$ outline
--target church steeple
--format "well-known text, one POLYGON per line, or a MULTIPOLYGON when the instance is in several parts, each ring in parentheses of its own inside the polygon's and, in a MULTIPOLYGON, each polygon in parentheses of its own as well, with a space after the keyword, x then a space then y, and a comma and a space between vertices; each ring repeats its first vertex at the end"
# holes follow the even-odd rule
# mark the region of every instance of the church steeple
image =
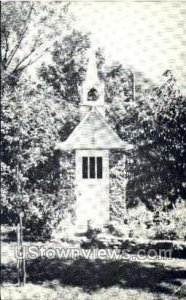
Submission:
POLYGON ((96 58, 95 53, 91 48, 89 51, 88 59, 88 63, 86 77, 82 87, 82 97, 80 106, 81 114, 82 119, 86 114, 92 107, 96 107, 99 112, 104 116, 105 115, 104 98, 104 83, 99 79, 97 69, 96 58))
MULTIPOLYGON (((104 84, 98 77, 95 54, 91 50, 89 53, 89 59, 86 77, 82 87, 82 96, 80 108, 82 119, 66 140, 59 143, 56 148, 64 151, 75 150, 75 160, 76 168, 75 187, 76 203, 75 201, 76 227, 83 231, 87 230, 87 226, 91 221, 93 228, 103 228, 109 223, 110 217, 110 208, 109 195, 110 191, 109 184, 109 150, 122 149, 127 153, 132 147, 126 142, 122 141, 115 131, 107 123, 104 117, 105 110, 104 103, 104 84)), ((126 181, 124 177, 124 184, 126 181)))

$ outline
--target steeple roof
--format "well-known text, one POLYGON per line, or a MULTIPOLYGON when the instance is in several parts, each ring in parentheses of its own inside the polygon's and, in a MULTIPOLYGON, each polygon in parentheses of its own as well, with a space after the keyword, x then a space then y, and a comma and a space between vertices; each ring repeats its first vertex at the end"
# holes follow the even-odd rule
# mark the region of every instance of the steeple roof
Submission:
POLYGON ((85 81, 92 84, 95 83, 99 82, 99 80, 97 70, 96 56, 95 53, 92 48, 89 49, 88 58, 88 63, 86 77, 85 81))
POLYGON ((56 149, 62 150, 85 149, 118 149, 122 148, 126 151, 131 150, 133 146, 121 140, 117 134, 107 123, 101 114, 97 110, 94 106, 86 115, 84 118, 74 130, 71 134, 66 141, 57 144, 56 149))

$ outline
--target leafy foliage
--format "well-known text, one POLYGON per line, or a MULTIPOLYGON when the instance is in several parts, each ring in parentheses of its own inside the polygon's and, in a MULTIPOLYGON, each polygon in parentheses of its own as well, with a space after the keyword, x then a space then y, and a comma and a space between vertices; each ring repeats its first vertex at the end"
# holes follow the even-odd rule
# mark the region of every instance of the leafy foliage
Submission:
MULTIPOLYGON (((65 170, 65 174, 60 171, 60 166, 58 156, 54 151, 56 141, 60 139, 62 131, 64 138, 67 133, 65 129, 67 117, 70 123, 69 112, 70 108, 67 103, 63 103, 66 109, 61 109, 62 104, 61 99, 51 101, 51 95, 45 92, 44 99, 41 88, 37 87, 30 89, 30 83, 24 85, 25 92, 22 91, 23 82, 21 88, 17 87, 14 93, 6 93, 2 100, 2 110, 3 114, 2 123, 2 211, 4 222, 17 223, 19 212, 24 212, 25 216, 25 226, 34 227, 33 234, 37 232, 39 237, 43 229, 44 236, 52 228, 48 226, 49 219, 53 223, 57 221, 57 213, 59 209, 62 213, 66 199, 65 193, 61 194, 60 188, 65 188, 61 183, 63 176, 70 177, 71 172, 68 168, 69 160, 64 160, 62 166, 65 170), (61 197, 59 202, 59 193, 61 197), (66 163, 66 168, 63 167, 66 163)), ((73 121, 75 120, 76 111, 73 109, 73 121)))
POLYGON ((69 4, 59 3, 57 12, 55 3, 50 3, 46 4, 38 2, 39 3, 27 2, 9 2, 2 2, 2 9, 1 31, 2 53, 1 65, 2 77, 2 88, 7 85, 12 86, 12 87, 18 82, 21 75, 24 74, 25 69, 40 59, 53 45, 53 39, 56 38, 59 33, 61 34, 69 25, 70 14, 68 14, 68 8, 69 4))
POLYGON ((77 31, 73 31, 73 32, 65 36, 63 40, 54 43, 54 48, 52 52, 52 64, 43 64, 39 71, 40 76, 49 87, 53 90, 54 94, 59 95, 64 99, 69 102, 76 105, 80 102, 80 94, 79 87, 82 83, 85 76, 87 60, 85 54, 86 50, 89 46, 89 39, 87 34, 83 34, 77 31))
MULTIPOLYGON (((126 165, 128 182, 127 191, 128 207, 135 205, 140 201, 144 202, 150 209, 154 208, 161 197, 169 198, 173 204, 178 197, 186 198, 185 183, 185 120, 186 114, 185 99, 176 87, 175 80, 170 71, 164 74, 162 80, 163 84, 159 87, 155 87, 149 83, 151 87, 151 91, 143 89, 143 82, 141 82, 142 87, 137 89, 134 99, 131 95, 128 97, 127 85, 130 86, 129 83, 125 83, 126 87, 124 90, 116 88, 115 93, 109 98, 112 99, 108 112, 108 117, 113 127, 118 133, 122 139, 127 141, 135 146, 133 151, 127 157, 126 165)), ((113 81, 108 73, 109 79, 107 81, 112 91, 112 84, 114 81, 114 89, 118 82, 121 86, 121 81, 128 72, 123 69, 121 75, 121 67, 119 74, 117 71, 113 81)), ((125 81, 129 80, 127 75, 125 81)), ((123 157, 121 153, 120 159, 123 157)))

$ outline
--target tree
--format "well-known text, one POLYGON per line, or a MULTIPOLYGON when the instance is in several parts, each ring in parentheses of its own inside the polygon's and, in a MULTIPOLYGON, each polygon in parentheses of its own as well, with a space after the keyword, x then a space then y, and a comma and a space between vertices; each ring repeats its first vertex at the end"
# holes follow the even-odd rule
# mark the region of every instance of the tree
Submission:
MULTIPOLYGON (((17 222, 19 213, 24 211, 25 215, 25 225, 27 229, 30 229, 32 234, 36 236, 48 236, 51 230, 51 224, 56 222, 59 211, 64 206, 66 195, 61 194, 61 188, 69 190, 69 186, 64 186, 62 178, 71 176, 68 168, 64 167, 67 163, 65 159, 63 164, 63 173, 61 175, 59 162, 57 155, 54 151, 55 143, 60 139, 65 139, 77 120, 76 111, 71 109, 70 103, 64 103, 62 96, 60 100, 45 87, 27 80, 26 72, 27 68, 39 60, 46 52, 50 53, 56 38, 63 35, 69 28, 69 22, 72 19, 68 11, 69 4, 58 3, 58 9, 56 12, 56 3, 49 3, 45 5, 41 3, 13 2, 8 2, 2 4, 2 62, 1 66, 2 76, 2 186, 2 212, 3 222, 7 222, 10 224, 17 222), (60 194, 61 202, 57 201, 57 194, 60 194)), ((67 183, 71 186, 71 180, 67 183)), ((71 156, 68 154, 70 160, 71 156)))
MULTIPOLYGON (((147 89, 147 83, 149 87, 153 87, 153 83, 138 72, 123 68, 122 64, 115 64, 105 73, 106 89, 106 100, 108 103, 107 115, 108 121, 121 138, 123 140, 134 145, 134 149, 128 153, 126 160, 126 166, 127 172, 126 176, 129 180, 127 187, 127 203, 129 206, 137 204, 137 199, 148 203, 146 190, 151 190, 151 187, 145 186, 147 181, 148 175, 146 175, 146 162, 148 149, 152 139, 153 131, 153 114, 147 89), (135 82, 135 95, 134 92, 134 84, 135 82), (137 79, 133 82, 133 77, 137 79)), ((115 163, 115 167, 119 175, 118 179, 118 183, 123 181, 124 171, 121 173, 121 165, 125 166, 125 159, 123 155, 123 151, 120 151, 120 155, 117 153, 113 154, 112 158, 115 163), (120 165, 116 162, 120 160, 120 165)), ((121 193, 123 193, 122 188, 120 188, 121 193)))
POLYGON ((52 60, 51 64, 42 63, 43 64, 39 71, 39 75, 47 85, 53 90, 54 94, 60 96, 67 101, 77 106, 80 100, 80 92, 79 88, 82 83, 85 76, 87 60, 86 57, 86 51, 90 44, 88 35, 74 30, 69 34, 67 35, 60 41, 55 42, 53 51, 52 52, 52 60))
MULTIPOLYGON (((51 102, 51 93, 43 92, 42 88, 31 84, 22 82, 20 88, 18 85, 13 94, 6 92, 2 100, 2 200, 2 214, 4 222, 17 223, 19 213, 24 211, 25 217, 25 226, 34 236, 48 236, 53 225, 57 224, 59 211, 62 213, 66 198, 61 193, 62 184, 61 183, 63 177, 71 176, 68 168, 64 168, 67 161, 63 162, 63 173, 61 175, 59 161, 55 154, 54 150, 56 143, 60 138, 61 132, 65 126, 67 118, 69 119, 70 104, 66 103, 62 103, 62 99, 53 99, 51 102), (59 193, 61 197, 59 202, 58 199, 59 193), (64 104, 65 110, 61 109, 64 104)), ((72 118, 75 119, 75 115, 71 113, 72 118)), ((72 183, 69 179, 68 186, 72 183)))
POLYGON ((174 204, 179 197, 186 200, 186 174, 185 170, 186 162, 185 158, 186 156, 186 130, 185 126, 186 114, 186 98, 182 96, 180 91, 176 85, 176 80, 171 71, 167 70, 163 75, 163 83, 160 87, 155 90, 155 97, 154 109, 155 113, 154 117, 156 124, 156 129, 158 132, 158 138, 157 142, 161 145, 161 156, 163 163, 158 171, 162 174, 162 178, 166 176, 166 180, 167 194, 174 204))
POLYGON ((171 72, 168 71, 163 74, 161 86, 157 87, 152 86, 151 92, 142 90, 136 95, 135 99, 125 102, 125 96, 114 98, 111 107, 111 119, 115 119, 116 129, 121 137, 136 146, 127 159, 127 168, 129 180, 127 190, 127 198, 129 206, 137 204, 140 201, 144 202, 149 208, 153 209, 159 201, 169 199, 173 205, 178 197, 186 198, 185 189, 185 175, 184 171, 185 167, 185 117, 186 113, 185 106, 185 99, 177 88, 175 79, 171 72))
POLYGON ((68 10, 68 4, 58 3, 58 8, 57 12, 55 3, 50 3, 46 4, 29 2, 3 2, 2 7, 1 34, 2 50, 1 62, 2 82, 2 91, 5 85, 14 86, 17 82, 25 69, 40 59, 52 46, 55 38, 58 34, 62 35, 62 33, 68 25, 68 20, 67 16, 68 10), (50 41, 51 37, 53 41, 50 41))

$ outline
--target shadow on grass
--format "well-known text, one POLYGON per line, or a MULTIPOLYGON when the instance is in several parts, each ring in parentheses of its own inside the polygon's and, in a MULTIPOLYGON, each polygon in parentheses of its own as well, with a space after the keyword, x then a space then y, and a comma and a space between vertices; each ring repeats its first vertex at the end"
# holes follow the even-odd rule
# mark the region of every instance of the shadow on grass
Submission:
MULTIPOLYGON (((85 290, 92 291, 102 287, 109 287, 117 285, 123 288, 136 288, 147 289, 152 292, 159 292, 169 294, 173 293, 175 286, 180 286, 182 281, 186 278, 186 272, 182 269, 177 268, 171 269, 159 263, 155 263, 147 264, 138 262, 126 261, 108 261, 96 260, 92 261, 84 259, 69 260, 49 259, 44 259, 40 258, 40 259, 29 261, 27 263, 27 281, 37 284, 47 281, 58 280, 60 285, 77 286, 81 287, 85 290)), ((16 282, 16 265, 2 265, 2 282, 16 282)))

